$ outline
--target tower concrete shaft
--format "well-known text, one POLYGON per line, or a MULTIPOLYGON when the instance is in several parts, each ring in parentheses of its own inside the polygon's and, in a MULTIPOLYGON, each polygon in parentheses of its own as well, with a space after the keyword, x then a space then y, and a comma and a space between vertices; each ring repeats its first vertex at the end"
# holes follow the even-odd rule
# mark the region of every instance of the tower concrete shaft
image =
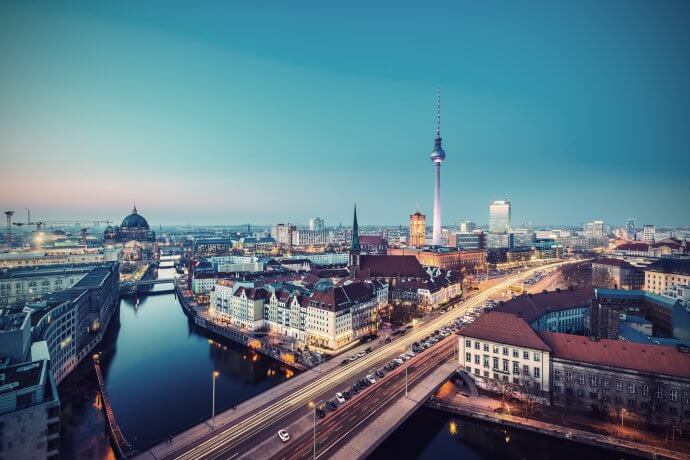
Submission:
POLYGON ((433 228, 432 239, 432 244, 435 246, 442 246, 441 213, 441 185, 440 180, 441 162, 434 162, 435 175, 434 198, 433 228))

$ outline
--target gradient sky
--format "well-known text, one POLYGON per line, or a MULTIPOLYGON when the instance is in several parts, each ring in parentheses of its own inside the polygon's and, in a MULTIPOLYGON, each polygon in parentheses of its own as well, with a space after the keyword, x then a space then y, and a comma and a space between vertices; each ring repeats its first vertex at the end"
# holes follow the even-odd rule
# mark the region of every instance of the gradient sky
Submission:
POLYGON ((23 220, 28 206, 37 219, 109 218, 118 221, 129 212, 133 200, 151 224, 304 222, 314 214, 333 224, 350 221, 352 203, 357 200, 361 224, 404 224, 417 205, 430 216, 433 197, 433 171, 429 156, 434 138, 436 85, 443 90, 442 132, 447 156, 442 172, 444 226, 466 218, 485 224, 490 200, 510 197, 515 223, 574 224, 601 218, 618 225, 628 218, 659 225, 690 224, 688 163, 690 148, 690 1, 579 1, 565 2, 390 2, 371 9, 368 2, 347 2, 348 8, 323 7, 324 2, 261 2, 263 7, 248 7, 257 2, 207 2, 203 8, 165 2, 1 2, 0 15, 0 206, 17 210, 23 220))

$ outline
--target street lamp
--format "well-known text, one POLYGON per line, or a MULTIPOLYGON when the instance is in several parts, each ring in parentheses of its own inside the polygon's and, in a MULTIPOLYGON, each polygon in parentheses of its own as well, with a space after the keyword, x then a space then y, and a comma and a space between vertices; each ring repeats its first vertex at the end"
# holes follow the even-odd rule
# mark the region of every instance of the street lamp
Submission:
POLYGON ((216 378, 221 374, 217 371, 213 371, 212 376, 212 429, 216 428, 215 427, 215 393, 216 393, 215 389, 216 385, 215 386, 216 378))
POLYGON ((317 448, 316 443, 316 431, 317 413, 317 409, 320 404, 324 402, 321 399, 320 401, 316 403, 310 402, 309 405, 313 405, 314 426, 313 427, 313 458, 316 459, 316 452, 317 448))
POLYGON ((624 414, 626 411, 625 407, 624 409, 623 407, 621 410, 621 426, 624 426, 624 414))

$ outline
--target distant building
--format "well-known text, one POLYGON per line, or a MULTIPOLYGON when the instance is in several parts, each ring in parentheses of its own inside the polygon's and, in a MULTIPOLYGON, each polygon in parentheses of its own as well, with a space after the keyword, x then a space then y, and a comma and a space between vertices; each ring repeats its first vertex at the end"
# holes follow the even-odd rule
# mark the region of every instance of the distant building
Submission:
MULTIPOLYGON (((486 251, 477 249, 460 251, 456 250, 435 251, 431 250, 409 249, 397 249, 393 248, 388 250, 388 257, 395 256, 413 256, 417 259, 419 264, 428 267, 435 267, 447 270, 455 270, 459 271, 468 270, 474 270, 475 268, 484 266, 486 262, 486 251)), ((395 264, 394 259, 390 260, 391 266, 395 264)))
POLYGON ((626 231, 628 239, 633 240, 635 240, 635 220, 633 219, 628 219, 626 223, 626 231))
POLYGON ((156 237, 155 232, 151 231, 148 223, 146 219, 138 213, 136 206, 134 204, 131 214, 124 218, 120 226, 108 226, 104 232, 104 238, 106 242, 149 241, 155 241, 156 237))
POLYGON ((410 215, 409 228, 409 245, 416 247, 421 247, 425 245, 426 226, 426 216, 417 210, 414 214, 410 215))
POLYGON ((644 289, 649 292, 660 294, 673 287, 686 285, 690 283, 690 259, 682 259, 662 258, 647 266, 644 271, 645 277, 644 289))
POLYGON ((486 245, 487 249, 497 249, 499 248, 510 249, 514 247, 514 234, 510 233, 490 233, 486 235, 486 245))
POLYGON ((449 234, 449 246, 456 249, 461 250, 474 250, 481 249, 482 245, 482 233, 462 233, 454 232, 449 234))
POLYGON ((592 280, 593 286, 597 287, 621 289, 636 290, 642 289, 644 282, 644 267, 634 265, 622 259, 610 258, 600 258, 592 261, 592 280), (607 280, 611 283, 607 286, 600 284, 607 280))
POLYGON ((361 250, 363 254, 369 254, 373 255, 380 254, 386 254, 388 249, 388 241, 381 236, 377 235, 360 235, 360 242, 361 250))
POLYGON ((301 230, 293 229, 291 232, 291 246, 322 246, 329 243, 328 233, 324 230, 301 230))
POLYGON ((309 219, 309 230, 312 231, 322 231, 325 229, 324 226, 324 222, 322 218, 316 217, 314 217, 309 219))
POLYGON ((194 240, 192 246, 194 254, 200 256, 217 256, 229 254, 233 248, 235 240, 230 238, 200 238, 194 240))
POLYGON ((472 233, 477 227, 476 223, 475 223, 471 221, 462 221, 460 224, 460 232, 463 233, 472 233))
POLYGON ((283 246, 291 246, 293 239, 292 234, 297 230, 296 226, 291 224, 284 224, 280 223, 273 226, 271 230, 271 237, 274 238, 277 244, 283 246))
POLYGON ((643 228, 643 241, 653 243, 655 242, 655 226, 650 224, 645 224, 643 228))
POLYGON ((489 231, 496 233, 506 232, 510 229, 511 223, 511 205, 510 201, 504 200, 498 200, 493 202, 490 204, 489 219, 489 231))
POLYGON ((593 239, 603 239, 606 235, 605 229, 604 222, 600 220, 595 220, 595 221, 587 223, 583 226, 583 231, 586 238, 593 239))
POLYGON ((38 267, 46 265, 75 264, 91 263, 114 262, 118 262, 122 261, 123 253, 121 248, 57 248, 45 249, 40 251, 22 252, 4 253, 0 254, 0 269, 6 268, 27 267, 38 267))

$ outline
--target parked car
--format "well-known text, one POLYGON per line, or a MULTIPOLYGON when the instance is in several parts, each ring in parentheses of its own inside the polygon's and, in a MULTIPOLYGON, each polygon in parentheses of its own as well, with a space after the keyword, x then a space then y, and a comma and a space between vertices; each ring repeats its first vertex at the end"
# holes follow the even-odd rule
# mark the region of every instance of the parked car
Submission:
POLYGON ((325 418, 326 414, 326 412, 321 408, 317 408, 316 411, 317 417, 321 419, 325 418))
POLYGON ((326 410, 329 412, 335 411, 337 408, 337 406, 333 401, 329 400, 325 403, 326 410))
POLYGON ((349 391, 345 391, 342 393, 345 400, 347 400, 351 399, 352 395, 349 391))
POLYGON ((398 365, 399 365, 403 364, 403 360, 399 358, 397 358, 393 361, 398 365))
POLYGON ((338 402, 338 403, 343 404, 345 403, 345 399, 342 394, 343 393, 337 392, 339 393, 336 393, 335 397, 338 402))
POLYGON ((287 431, 282 429, 278 431, 278 435, 279 439, 283 442, 287 442, 290 439, 287 431))
POLYGON ((351 361, 348 359, 346 359, 341 362, 341 366, 343 366, 349 363, 351 361))
POLYGON ((376 379, 370 374, 366 376, 366 379, 372 384, 376 383, 376 379))
POLYGON ((376 371, 375 375, 380 378, 382 378, 386 375, 384 373, 379 370, 377 371, 376 371))

